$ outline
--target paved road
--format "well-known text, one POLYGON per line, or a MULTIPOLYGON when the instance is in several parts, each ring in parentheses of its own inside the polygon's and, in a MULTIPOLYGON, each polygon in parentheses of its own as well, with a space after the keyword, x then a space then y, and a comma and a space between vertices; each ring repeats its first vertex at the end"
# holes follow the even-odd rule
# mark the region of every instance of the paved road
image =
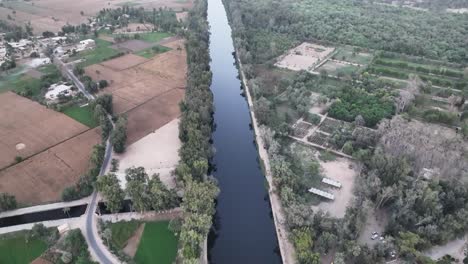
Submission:
POLYGON ((62 62, 59 58, 54 56, 53 59, 54 63, 58 64, 59 68, 60 69, 70 78, 78 89, 90 100, 96 99, 95 98, 95 97, 87 91, 85 87, 81 81, 76 77, 72 70, 70 70, 66 64, 62 62))
MULTIPOLYGON (((100 264, 108 264, 121 263, 108 249, 103 243, 97 229, 97 218, 96 211, 98 199, 98 192, 95 190, 92 195, 86 212, 85 218, 84 235, 92 255, 100 264)), ((54 57, 54 62, 58 63, 64 72, 74 83, 77 88, 91 101, 96 98, 86 90, 83 84, 74 74, 60 59, 54 57)), ((106 149, 103 163, 98 177, 104 175, 111 159, 112 153, 112 146, 109 139, 106 142, 106 149)), ((112 118, 108 113, 108 117, 113 127, 114 125, 112 118)))

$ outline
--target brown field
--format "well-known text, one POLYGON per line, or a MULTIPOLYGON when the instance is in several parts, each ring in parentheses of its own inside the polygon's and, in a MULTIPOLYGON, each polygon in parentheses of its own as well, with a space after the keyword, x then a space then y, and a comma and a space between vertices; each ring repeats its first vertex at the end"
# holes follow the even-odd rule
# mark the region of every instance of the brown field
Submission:
POLYGON ((128 26, 121 28, 116 29, 114 32, 114 34, 129 32, 140 31, 151 31, 153 27, 152 24, 144 23, 129 23, 128 26))
POLYGON ((100 142, 100 136, 99 127, 88 131, 49 149, 34 156, 20 163, 6 169, 0 172, 0 192, 7 192, 16 196, 17 201, 22 205, 32 205, 57 201, 61 199, 61 193, 63 189, 76 183, 80 176, 87 171, 89 164, 89 159, 93 146, 100 142))
POLYGON ((175 88, 185 88, 187 67, 186 64, 186 53, 184 47, 183 40, 177 40, 167 44, 167 46, 172 47, 180 46, 181 50, 174 49, 170 51, 160 54, 143 63, 135 64, 135 55, 121 57, 99 64, 92 65, 85 68, 86 74, 96 80, 103 79, 109 80, 110 86, 103 91, 105 93, 112 93, 114 97, 114 108, 116 113, 123 113, 156 97, 175 88), (136 66, 127 68, 120 65, 130 65, 129 60, 133 61, 136 66), (120 68, 124 70, 115 70, 120 68))
POLYGON ((131 144, 159 128, 178 117, 180 114, 179 103, 184 97, 184 89, 173 89, 152 99, 147 102, 128 112, 128 119, 127 136, 128 134, 127 144, 131 144))
POLYGON ((115 71, 121 71, 138 65, 144 62, 148 61, 149 60, 143 57, 131 54, 127 54, 127 55, 122 56, 115 59, 109 60, 102 63, 100 64, 115 71))
MULTIPOLYGON (((5 7, 10 7, 16 11, 16 16, 12 16, 17 24, 23 25, 30 20, 34 29, 34 33, 39 35, 46 30, 57 32, 64 25, 68 23, 74 25, 87 22, 87 18, 94 16, 99 11, 104 8, 117 8, 131 1, 125 0, 83 0, 79 1, 57 0, 33 0, 29 1, 12 1, 2 2, 5 7), (83 11, 84 15, 79 14, 83 11)), ((192 6, 192 0, 183 1, 179 0, 137 0, 131 2, 138 7, 143 7, 151 11, 153 8, 168 7, 173 9, 179 11, 185 8, 189 10, 192 6)), ((13 14, 11 9, 2 8, 0 11, 0 18, 6 19, 8 14, 13 14)))
POLYGON ((125 52, 135 52, 152 47, 154 44, 149 43, 141 40, 129 40, 119 43, 117 43, 111 46, 114 49, 119 50, 125 52))
POLYGON ((0 94, 0 124, 0 145, 2 150, 0 153, 0 168, 3 168, 13 163, 16 156, 20 156, 25 158, 35 154, 87 130, 87 127, 65 115, 46 108, 38 103, 10 92, 0 94))

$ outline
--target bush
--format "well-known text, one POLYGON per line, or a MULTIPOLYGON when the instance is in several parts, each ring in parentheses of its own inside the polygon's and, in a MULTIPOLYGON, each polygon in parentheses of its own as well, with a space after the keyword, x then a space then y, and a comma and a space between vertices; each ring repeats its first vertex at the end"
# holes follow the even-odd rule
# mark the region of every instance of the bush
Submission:
POLYGON ((449 125, 454 125, 457 120, 457 115, 454 113, 442 111, 435 109, 429 109, 431 110, 426 110, 423 114, 423 116, 424 120, 430 122, 441 123, 449 125))
POLYGON ((11 195, 7 193, 0 193, 0 212, 10 210, 12 210, 17 208, 17 202, 15 196, 11 195))
POLYGON ((114 130, 111 135, 110 140, 110 141, 113 146, 115 152, 118 153, 122 153, 125 151, 125 147, 127 138, 127 131, 126 133, 127 125, 127 121, 126 117, 119 117, 119 118, 116 123, 114 130))
POLYGON ((315 125, 318 125, 320 123, 321 119, 322 118, 318 115, 313 113, 308 113, 306 116, 306 121, 311 123, 315 125))
POLYGON ((100 80, 99 83, 99 88, 102 89, 108 86, 108 84, 107 80, 100 80))

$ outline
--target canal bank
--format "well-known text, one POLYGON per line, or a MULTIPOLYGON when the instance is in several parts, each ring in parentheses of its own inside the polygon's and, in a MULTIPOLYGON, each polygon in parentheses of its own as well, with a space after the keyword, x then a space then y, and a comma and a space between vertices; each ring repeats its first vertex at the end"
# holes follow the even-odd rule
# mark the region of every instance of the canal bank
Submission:
POLYGON ((252 121, 248 104, 242 95, 241 82, 238 77, 239 73, 232 55, 234 50, 230 29, 224 7, 221 0, 208 0, 208 21, 210 25, 210 44, 211 68, 213 75, 211 88, 214 98, 215 111, 214 120, 216 129, 213 134, 213 144, 216 151, 212 163, 214 167, 213 175, 217 178, 221 192, 218 196, 213 228, 209 235, 209 263, 227 264, 232 263, 266 263, 273 264, 282 262, 279 252, 277 235, 269 200, 268 184, 261 170, 258 153, 255 142, 255 135, 252 129, 252 121))

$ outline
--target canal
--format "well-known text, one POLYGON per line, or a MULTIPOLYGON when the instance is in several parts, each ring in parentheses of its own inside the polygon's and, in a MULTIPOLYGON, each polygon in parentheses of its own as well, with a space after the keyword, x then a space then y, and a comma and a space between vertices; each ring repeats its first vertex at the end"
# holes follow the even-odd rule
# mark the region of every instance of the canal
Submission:
POLYGON ((211 87, 214 97, 215 111, 214 118, 216 129, 213 135, 213 143, 216 150, 213 162, 215 168, 214 175, 218 181, 221 192, 217 200, 215 220, 213 229, 209 236, 209 262, 216 264, 281 263, 275 229, 271 213, 268 194, 266 188, 266 182, 258 161, 258 155, 254 140, 254 135, 250 125, 251 120, 247 103, 242 95, 241 84, 232 54, 234 50, 231 35, 231 30, 221 0, 208 0, 208 18, 211 34, 210 41, 211 69, 213 73, 213 81, 211 87))

